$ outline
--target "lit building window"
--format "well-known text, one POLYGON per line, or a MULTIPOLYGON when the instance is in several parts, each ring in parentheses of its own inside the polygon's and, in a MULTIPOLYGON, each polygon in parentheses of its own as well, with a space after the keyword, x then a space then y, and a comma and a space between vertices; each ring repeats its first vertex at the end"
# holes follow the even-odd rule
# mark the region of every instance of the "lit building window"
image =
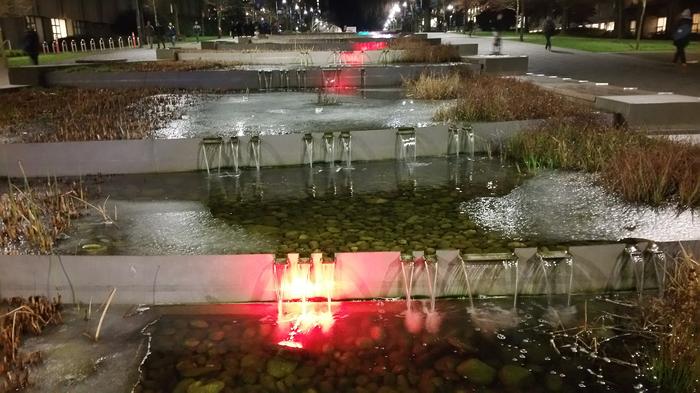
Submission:
POLYGON ((60 19, 52 18, 51 20, 51 24, 53 36, 53 39, 56 40, 67 37, 66 21, 64 19, 60 19))
POLYGON ((615 22, 608 22, 606 26, 606 30, 609 31, 614 31, 615 29, 615 22))
POLYGON ((636 33, 636 27, 637 23, 636 20, 631 20, 633 21, 630 21, 629 29, 631 33, 636 33))
POLYGON ((26 16, 25 19, 25 23, 27 28, 33 30, 37 31, 36 21, 36 17, 32 16, 26 16))
POLYGON ((666 26, 667 18, 665 17, 659 17, 657 20, 656 28, 656 32, 658 33, 662 33, 666 31, 666 26))
POLYGON ((692 17, 692 32, 696 33, 700 33, 700 13, 694 13, 692 17))

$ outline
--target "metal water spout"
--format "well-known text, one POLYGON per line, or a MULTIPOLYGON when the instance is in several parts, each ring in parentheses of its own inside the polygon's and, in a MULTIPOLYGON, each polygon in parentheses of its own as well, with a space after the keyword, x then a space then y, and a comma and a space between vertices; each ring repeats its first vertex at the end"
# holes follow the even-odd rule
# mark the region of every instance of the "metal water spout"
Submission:
POLYGON ((341 152, 341 161, 345 163, 344 169, 352 169, 352 138, 351 133, 347 131, 340 132, 340 140, 342 149, 341 152))
POLYGON ((407 303, 407 307, 410 311, 411 305, 411 300, 413 283, 415 264, 415 258, 413 254, 407 253, 402 253, 400 256, 400 262, 404 285, 404 291, 407 303))
POLYGON ((230 148, 231 152, 232 163, 234 172, 234 174, 239 174, 240 156, 240 138, 236 136, 230 138, 229 143, 230 148))
POLYGON ((220 173, 221 168, 222 164, 223 146, 223 138, 219 137, 204 137, 200 143, 200 152, 202 156, 208 176, 209 174, 210 176, 211 168, 214 164, 213 159, 210 163, 210 155, 214 154, 217 158, 216 164, 218 173, 220 173))
POLYGON ((475 160, 475 137, 473 129, 471 125, 467 125, 466 127, 462 128, 462 138, 464 141, 464 147, 463 151, 467 154, 467 157, 471 160, 475 160))
POLYGON ((332 169, 335 165, 335 138, 333 132, 326 132, 323 134, 324 152, 324 160, 332 169))
POLYGON ((312 133, 306 133, 303 137, 304 146, 303 157, 304 163, 309 165, 310 169, 313 167, 314 151, 314 139, 312 133))
POLYGON ((455 125, 450 125, 448 129, 448 141, 447 154, 452 155, 459 156, 461 152, 462 148, 461 141, 461 137, 462 131, 458 129, 455 125))
POLYGON ((260 171, 261 161, 261 145, 262 141, 260 136, 252 136, 249 143, 250 149, 250 155, 251 159, 250 166, 254 166, 258 172, 260 171))
POLYGON ((430 300, 430 310, 433 311, 435 310, 435 306, 437 294, 438 274, 438 260, 437 255, 433 254, 428 254, 423 257, 424 267, 426 272, 426 276, 428 283, 429 294, 430 300))
POLYGON ((626 256, 628 260, 632 265, 633 272, 635 280, 635 288, 638 294, 640 301, 643 297, 643 293, 645 284, 645 259, 642 253, 635 244, 629 244, 626 245, 623 252, 626 256))
POLYGON ((665 252, 659 247, 657 243, 650 241, 647 246, 644 252, 645 255, 649 260, 654 268, 656 275, 656 279, 659 291, 659 295, 663 296, 665 292, 665 286, 668 260, 665 252))
POLYGON ((396 159, 404 162, 408 164, 415 164, 417 158, 416 139, 416 133, 414 127, 402 127, 397 129, 396 140, 396 159))
POLYGON ((555 290, 555 283, 553 283, 555 277, 552 277, 554 271, 563 265, 567 266, 569 268, 566 287, 567 287, 567 306, 571 306, 571 300, 573 287, 574 273, 574 257, 567 251, 547 251, 539 250, 535 255, 539 262, 545 279, 545 286, 547 293, 548 302, 551 306, 551 300, 552 294, 555 290))

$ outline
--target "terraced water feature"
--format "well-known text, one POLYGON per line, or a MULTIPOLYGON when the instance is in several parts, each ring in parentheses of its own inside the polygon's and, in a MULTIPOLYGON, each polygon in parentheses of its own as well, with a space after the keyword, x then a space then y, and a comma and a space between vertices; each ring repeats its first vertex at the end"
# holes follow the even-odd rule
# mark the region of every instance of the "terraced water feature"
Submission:
POLYGON ((627 204, 596 185, 593 177, 581 174, 550 171, 531 177, 520 174, 515 166, 484 158, 474 161, 464 158, 431 158, 409 165, 388 161, 354 163, 351 170, 325 165, 244 170, 238 175, 227 173, 207 175, 201 172, 164 175, 139 175, 106 177, 87 188, 100 189, 94 204, 99 204, 109 195, 106 212, 117 215, 116 225, 103 225, 101 215, 94 214, 74 222, 74 229, 59 245, 58 253, 67 254, 162 255, 215 255, 270 252, 284 253, 321 251, 327 253, 358 251, 430 251, 440 249, 459 249, 468 253, 505 252, 524 246, 556 246, 634 238, 650 238, 658 241, 690 239, 700 231, 700 225, 691 212, 679 213, 671 208, 653 209, 627 204))

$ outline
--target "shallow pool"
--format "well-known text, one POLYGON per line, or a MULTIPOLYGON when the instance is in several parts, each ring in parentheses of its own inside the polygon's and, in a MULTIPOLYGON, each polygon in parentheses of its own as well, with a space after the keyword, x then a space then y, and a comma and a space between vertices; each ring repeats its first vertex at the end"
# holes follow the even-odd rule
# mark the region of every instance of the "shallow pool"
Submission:
POLYGON ((393 128, 405 126, 422 127, 434 124, 432 117, 437 108, 447 103, 443 101, 420 101, 405 97, 402 90, 386 90, 370 91, 342 90, 321 95, 315 92, 278 92, 247 94, 202 95, 194 105, 182 109, 179 119, 174 120, 155 132, 156 137, 169 139, 214 136, 268 135, 311 132, 367 130, 393 128))
POLYGON ((302 324, 292 312, 279 317, 276 304, 249 304, 208 307, 175 307, 149 329, 151 340, 150 354, 142 366, 142 376, 136 392, 335 392, 640 392, 646 389, 644 379, 633 364, 641 360, 634 354, 642 343, 637 337, 617 336, 613 328, 594 329, 591 337, 581 334, 578 342, 571 335, 584 330, 584 318, 593 321, 605 320, 607 326, 615 326, 619 306, 602 298, 592 299, 577 298, 572 306, 547 305, 537 297, 522 301, 516 311, 507 299, 482 301, 472 310, 463 300, 439 300, 433 305, 428 301, 373 301, 333 303, 331 315, 314 323, 302 324), (594 352, 587 346, 593 339, 610 340, 594 352))

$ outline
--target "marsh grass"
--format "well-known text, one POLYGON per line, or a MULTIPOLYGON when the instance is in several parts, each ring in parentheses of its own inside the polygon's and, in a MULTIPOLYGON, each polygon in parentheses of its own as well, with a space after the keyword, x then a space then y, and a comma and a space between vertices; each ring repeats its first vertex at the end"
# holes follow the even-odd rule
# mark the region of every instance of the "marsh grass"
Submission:
POLYGON ((407 95, 416 99, 427 100, 445 100, 458 98, 461 92, 465 77, 457 73, 443 74, 444 75, 423 73, 416 80, 404 80, 403 85, 407 91, 407 95))
POLYGON ((690 393, 698 391, 700 387, 698 368, 700 364, 700 300, 700 265, 694 257, 684 251, 676 260, 675 269, 667 273, 667 284, 663 297, 653 299, 644 316, 644 325, 656 336, 658 343, 658 350, 654 355, 651 364, 651 372, 659 386, 660 393, 690 393))
POLYGON ((27 183, 23 188, 10 183, 8 191, 0 196, 0 253, 7 255, 30 254, 47 254, 52 251, 56 241, 70 226, 72 221, 80 216, 84 207, 80 200, 86 197, 82 188, 79 184, 63 185, 48 180, 47 184, 32 188, 27 183))
POLYGON ((177 61, 165 60, 160 61, 126 62, 92 65, 84 65, 68 68, 63 71, 67 73, 82 72, 179 72, 202 71, 229 70, 234 69, 242 64, 235 62, 206 61, 200 60, 177 61))
POLYGON ((580 116, 563 119, 553 119, 534 129, 524 131, 511 139, 508 154, 531 171, 546 168, 589 171, 599 173, 601 181, 606 188, 619 194, 628 201, 656 205, 672 202, 683 208, 700 207, 700 146, 647 136, 636 131, 608 126, 590 116, 580 116))
POLYGON ((424 40, 407 37, 408 38, 400 38, 393 40, 390 44, 390 49, 395 50, 401 50, 402 54, 393 61, 397 63, 444 63, 461 61, 458 48, 451 45, 434 45, 424 40))
MULTIPOLYGON (((506 121, 573 116, 586 112, 586 109, 553 93, 547 91, 529 82, 489 75, 480 75, 469 78, 462 78, 457 96, 458 100, 453 104, 439 109, 434 116, 434 120, 439 121, 462 122, 485 121, 506 121)), ((429 84, 429 78, 424 78, 423 84, 429 84)))
POLYGON ((15 93, 2 95, 3 107, 0 111, 0 138, 13 142, 51 142, 138 139, 153 137, 155 131, 172 119, 179 117, 181 109, 190 106, 196 98, 192 95, 172 94, 168 91, 145 89, 108 90, 100 89, 28 89, 15 93))

